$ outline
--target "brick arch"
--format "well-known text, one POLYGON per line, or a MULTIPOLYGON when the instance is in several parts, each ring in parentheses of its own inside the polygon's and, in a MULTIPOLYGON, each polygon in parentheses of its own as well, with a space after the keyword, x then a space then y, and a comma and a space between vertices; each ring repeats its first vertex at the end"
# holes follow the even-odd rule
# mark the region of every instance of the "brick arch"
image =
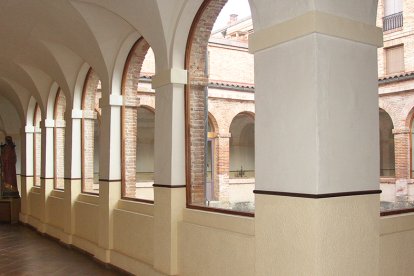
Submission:
MULTIPOLYGON (((231 128, 233 124, 236 119, 237 118, 241 116, 245 116, 253 120, 253 125, 255 122, 255 114, 252 112, 247 111, 243 111, 236 114, 231 121, 229 128, 229 133, 231 133, 231 128)), ((234 137, 232 132, 230 144, 234 137)), ((243 134, 241 133, 238 135, 240 136, 243 134)), ((238 137, 239 140, 242 137, 238 137)))
POLYGON ((64 189, 64 175, 65 141, 65 121, 66 102, 66 98, 61 89, 59 89, 56 96, 54 106, 54 119, 55 123, 54 134, 54 171, 55 185, 54 183, 56 189, 64 189))
POLYGON ((413 137, 414 129, 412 126, 414 121, 414 107, 412 107, 410 111, 408 113, 405 121, 405 125, 408 130, 409 128, 409 135, 408 139, 409 147, 409 155, 410 155, 408 159, 409 163, 408 165, 409 169, 409 177, 412 178, 414 177, 414 172, 413 174, 414 168, 414 163, 413 165, 414 160, 413 155, 413 145, 414 141, 413 137))
POLYGON ((241 115, 245 115, 253 119, 254 121, 255 119, 255 113, 253 111, 249 111, 243 110, 245 111, 240 111, 234 114, 232 114, 232 117, 230 121, 230 126, 231 124, 237 116, 241 115))
POLYGON ((204 179, 206 174, 205 167, 205 132, 206 130, 205 121, 207 113, 205 102, 205 93, 208 82, 208 77, 205 72, 208 41, 214 24, 221 10, 227 2, 227 0, 205 0, 199 9, 191 26, 186 46, 185 67, 189 74, 188 84, 186 87, 186 119, 187 123, 186 132, 187 137, 186 152, 187 190, 187 202, 204 205, 206 192, 204 185, 204 179))
MULTIPOLYGON (((249 114, 249 116, 255 117, 254 107, 254 103, 247 103, 229 102, 231 103, 226 103, 227 108, 225 113, 223 116, 219 117, 220 119, 219 126, 220 124, 220 132, 223 133, 229 133, 230 126, 233 120, 238 114, 243 113, 249 114)), ((215 112, 220 112, 221 106, 214 106, 213 109, 218 111, 215 112)))
POLYGON ((386 102, 384 102, 380 100, 379 103, 379 109, 381 109, 387 113, 390 117, 392 121, 394 127, 396 127, 398 124, 398 115, 394 112, 392 111, 396 109, 392 107, 390 103, 386 102))
POLYGON ((414 106, 412 106, 405 119, 405 127, 411 129, 411 126, 414 119, 414 106))
POLYGON ((380 116, 379 124, 380 142, 380 177, 395 177, 395 160, 396 162, 395 156, 396 152, 395 151, 395 144, 393 130, 395 126, 390 115, 383 109, 379 107, 379 113, 384 112, 386 117, 382 121, 380 116), (388 128, 387 125, 390 123, 391 124, 388 128))
POLYGON ((142 37, 135 42, 130 51, 126 60, 122 77, 121 92, 124 98, 124 103, 121 109, 121 138, 122 142, 121 147, 121 157, 122 196, 128 198, 135 198, 136 194, 136 174, 137 160, 136 156, 137 150, 137 107, 151 108, 148 106, 139 106, 139 100, 137 95, 138 87, 142 66, 150 46, 146 40, 142 37))
POLYGON ((155 108, 151 106, 147 105, 139 105, 138 108, 143 108, 149 111, 154 114, 155 114, 155 108))
POLYGON ((215 133, 219 132, 220 127, 219 126, 218 122, 216 118, 213 114, 213 113, 209 111, 208 113, 208 117, 209 121, 211 124, 213 128, 213 131, 211 132, 217 132, 215 133))
POLYGON ((82 144, 82 152, 81 150, 82 160, 81 172, 82 178, 82 192, 97 193, 94 190, 94 182, 98 182, 94 178, 94 162, 99 162, 99 160, 94 160, 95 150, 94 134, 95 132, 95 120, 97 120, 97 116, 100 112, 99 101, 101 94, 98 90, 100 83, 99 77, 91 67, 86 75, 86 76, 82 92, 82 99, 81 103, 82 111, 82 126, 81 130, 82 144))

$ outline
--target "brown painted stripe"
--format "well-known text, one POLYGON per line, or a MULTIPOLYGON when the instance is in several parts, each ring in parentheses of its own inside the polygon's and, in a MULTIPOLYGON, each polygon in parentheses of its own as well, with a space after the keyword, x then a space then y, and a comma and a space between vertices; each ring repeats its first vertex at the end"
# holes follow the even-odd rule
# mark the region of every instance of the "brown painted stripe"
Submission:
POLYGON ((125 197, 121 197, 122 200, 126 200, 130 201, 139 202, 143 203, 154 204, 154 201, 152 200, 141 199, 137 198, 125 197))
POLYGON ((64 180, 82 180, 82 178, 64 178, 64 180))
POLYGON ((186 185, 173 185, 157 184, 153 184, 153 187, 164 188, 186 188, 186 185))
POLYGON ((119 179, 113 180, 103 179, 99 179, 99 182, 120 182, 123 180, 119 179))
POLYGON ((397 215, 406 213, 410 213, 414 212, 414 208, 410 208, 408 209, 392 210, 388 211, 384 211, 380 213, 380 216, 386 216, 397 215))
POLYGON ((95 196, 99 197, 99 192, 97 193, 89 192, 81 191, 81 194, 83 194, 95 196))
POLYGON ((269 191, 257 190, 252 191, 256 194, 272 195, 277 196, 295 197, 306 198, 316 199, 327 198, 340 197, 351 196, 364 195, 375 194, 379 194, 383 191, 379 190, 375 190, 357 191, 345 192, 335 193, 317 194, 295 193, 285 192, 269 191))
POLYGON ((234 215, 249 217, 253 217, 256 215, 253 213, 243 212, 226 209, 215 208, 211 207, 202 206, 186 204, 188 205, 186 207, 189 209, 194 209, 204 211, 220 213, 234 215))

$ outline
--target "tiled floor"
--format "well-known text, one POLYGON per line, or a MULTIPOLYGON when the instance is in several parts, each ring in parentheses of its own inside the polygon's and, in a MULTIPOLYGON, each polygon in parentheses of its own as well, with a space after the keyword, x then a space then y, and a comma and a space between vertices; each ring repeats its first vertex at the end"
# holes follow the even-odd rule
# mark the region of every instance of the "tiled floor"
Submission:
POLYGON ((82 275, 126 275, 116 271, 107 269, 102 265, 96 262, 90 257, 75 250, 69 249, 61 245, 57 242, 43 236, 31 229, 21 225, 17 224, 12 225, 8 224, 0 224, 0 275, 82 275))

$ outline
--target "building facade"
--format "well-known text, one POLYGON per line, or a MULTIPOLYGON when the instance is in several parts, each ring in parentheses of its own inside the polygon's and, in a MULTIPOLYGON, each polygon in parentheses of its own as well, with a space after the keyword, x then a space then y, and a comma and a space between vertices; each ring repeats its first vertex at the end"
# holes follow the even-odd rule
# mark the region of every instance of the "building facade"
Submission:
POLYGON ((384 34, 384 47, 378 49, 379 102, 380 112, 380 163, 381 187, 383 191, 382 200, 390 202, 396 202, 394 208, 412 208, 412 201, 414 193, 412 175, 414 166, 412 153, 413 127, 412 129, 414 101, 413 87, 414 55, 414 20, 413 16, 414 4, 410 1, 384 1, 379 1, 377 20, 377 26, 383 28, 384 34))

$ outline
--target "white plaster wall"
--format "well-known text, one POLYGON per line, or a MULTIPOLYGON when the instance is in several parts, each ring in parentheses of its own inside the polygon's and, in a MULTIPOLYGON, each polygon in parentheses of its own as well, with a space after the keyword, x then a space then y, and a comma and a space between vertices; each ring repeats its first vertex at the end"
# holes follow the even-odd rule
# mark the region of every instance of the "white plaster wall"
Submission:
POLYGON ((75 219, 76 217, 75 226, 75 235, 76 235, 84 239, 96 244, 98 243, 98 230, 99 206, 88 202, 76 201, 75 204, 75 219))
POLYGON ((153 217, 148 215, 132 212, 127 210, 115 209, 114 212, 114 250, 119 252, 134 259, 142 261, 149 264, 153 264, 153 236, 154 232, 153 221, 153 217))
POLYGON ((54 196, 50 196, 47 200, 48 225, 49 224, 62 230, 64 229, 65 218, 64 216, 65 212, 64 207, 64 200, 65 199, 54 196))
POLYGON ((393 275, 412 275, 414 270, 414 265, 413 261, 414 257, 414 215, 410 213, 401 215, 382 217, 380 223, 381 230, 380 239, 380 275, 384 276, 393 275))
POLYGON ((180 275, 195 275, 199 276, 222 275, 248 276, 255 275, 254 230, 252 231, 251 219, 224 215, 220 214, 214 214, 190 210, 186 210, 184 221, 179 223, 179 267, 180 275))
POLYGON ((36 188, 32 188, 32 189, 29 194, 30 210, 30 215, 36 218, 37 219, 41 219, 41 211, 43 207, 41 204, 41 200, 40 189, 36 188), (36 192, 33 191, 35 190, 36 192))

